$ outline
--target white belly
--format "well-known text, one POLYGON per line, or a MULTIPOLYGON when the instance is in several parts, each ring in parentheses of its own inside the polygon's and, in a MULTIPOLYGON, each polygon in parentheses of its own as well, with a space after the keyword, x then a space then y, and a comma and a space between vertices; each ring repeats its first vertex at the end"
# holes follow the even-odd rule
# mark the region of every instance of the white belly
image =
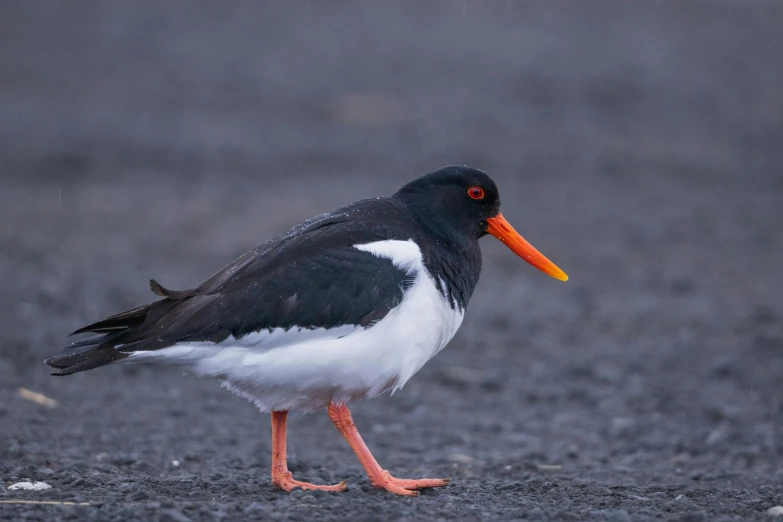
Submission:
POLYGON ((420 250, 413 241, 383 241, 355 247, 389 259, 397 266, 414 276, 414 282, 406 291, 402 302, 371 328, 346 326, 330 329, 275 331, 248 335, 238 340, 231 337, 219 343, 183 343, 156 351, 133 353, 130 361, 163 360, 181 365, 195 375, 222 379, 226 387, 251 400, 263 411, 284 410, 314 411, 324 408, 330 401, 346 402, 352 399, 371 398, 385 392, 397 390, 450 341, 461 324, 464 312, 458 308, 453 309, 438 291, 432 278, 424 267, 420 250))

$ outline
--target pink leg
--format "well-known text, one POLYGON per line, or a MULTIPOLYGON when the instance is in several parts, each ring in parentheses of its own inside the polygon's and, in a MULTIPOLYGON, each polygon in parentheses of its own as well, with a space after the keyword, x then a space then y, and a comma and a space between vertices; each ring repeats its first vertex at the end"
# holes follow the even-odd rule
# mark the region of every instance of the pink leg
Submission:
POLYGON ((417 489, 446 486, 451 479, 399 479, 391 476, 389 472, 381 468, 362 439, 353 421, 349 409, 344 405, 336 405, 330 403, 328 407, 329 418, 344 437, 357 456, 359 461, 365 470, 373 486, 402 496, 419 496, 417 489))
POLYGON ((336 485, 316 485, 305 482, 295 481, 287 467, 286 454, 286 431, 287 411, 276 411, 272 413, 272 444, 273 448, 272 463, 272 483, 279 488, 289 492, 298 487, 307 490, 338 491, 343 491, 347 488, 344 481, 336 485))

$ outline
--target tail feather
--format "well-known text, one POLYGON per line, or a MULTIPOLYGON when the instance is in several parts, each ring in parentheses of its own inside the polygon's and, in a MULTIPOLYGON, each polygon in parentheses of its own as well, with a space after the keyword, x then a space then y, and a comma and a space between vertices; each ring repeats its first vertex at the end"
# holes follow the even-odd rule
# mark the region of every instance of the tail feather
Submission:
POLYGON ((168 344, 156 336, 147 335, 145 328, 157 321, 184 299, 192 295, 192 291, 173 291, 165 288, 152 279, 149 286, 155 294, 166 298, 116 314, 78 329, 71 334, 93 333, 98 334, 88 338, 71 343, 63 349, 61 354, 45 359, 45 364, 57 370, 53 375, 68 375, 106 365, 128 357, 132 351, 157 349, 168 344))
POLYGON ((105 319, 76 330, 72 335, 90 332, 100 334, 71 343, 64 348, 61 354, 46 359, 43 363, 58 370, 51 375, 63 376, 99 367, 128 357, 129 353, 118 350, 115 346, 117 342, 122 342, 119 338, 137 326, 143 324, 151 305, 144 305, 109 317, 105 319))
POLYGON ((175 300, 179 300, 196 295, 195 293, 199 289, 190 289, 181 291, 171 290, 164 287, 154 279, 150 279, 149 283, 151 291, 158 296, 165 297, 175 300))
POLYGON ((126 330, 143 323, 151 305, 144 305, 119 313, 92 324, 83 327, 70 334, 74 335, 88 332, 101 333, 108 333, 126 330))
POLYGON ((102 366, 119 360, 128 357, 128 353, 119 351, 109 346, 97 346, 61 354, 47 359, 43 362, 51 367, 58 370, 51 375, 61 376, 68 375, 102 366))

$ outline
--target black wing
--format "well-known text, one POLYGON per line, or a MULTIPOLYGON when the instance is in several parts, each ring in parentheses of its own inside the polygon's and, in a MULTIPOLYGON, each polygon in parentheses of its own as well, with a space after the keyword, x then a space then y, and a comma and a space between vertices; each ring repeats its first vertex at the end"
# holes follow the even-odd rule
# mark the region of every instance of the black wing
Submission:
POLYGON ((64 375, 104 365, 127 356, 129 352, 160 349, 178 342, 221 341, 229 336, 237 338, 265 329, 301 327, 306 328, 331 328, 344 325, 370 327, 399 303, 413 276, 395 267, 390 260, 356 249, 354 245, 389 239, 407 239, 415 235, 399 228, 409 220, 388 218, 406 211, 389 200, 374 200, 359 203, 313 219, 242 256, 197 287, 180 291, 169 290, 154 281, 150 282, 152 291, 164 299, 118 314, 80 329, 73 333, 95 332, 100 335, 68 345, 61 355, 48 359, 47 364, 58 369, 57 375, 64 375), (396 223, 393 229, 386 222, 396 223))

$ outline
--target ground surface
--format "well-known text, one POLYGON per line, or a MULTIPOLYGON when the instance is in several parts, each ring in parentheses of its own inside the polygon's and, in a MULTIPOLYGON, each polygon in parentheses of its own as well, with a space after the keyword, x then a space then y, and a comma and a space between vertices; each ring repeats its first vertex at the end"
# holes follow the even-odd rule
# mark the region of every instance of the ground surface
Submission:
POLYGON ((760 520, 783 499, 783 90, 781 2, 640 1, 461 3, 312 4, 287 11, 254 3, 152 4, 2 2, 0 15, 0 499, 86 502, 85 506, 0 504, 0 518, 15 520, 440 520, 760 520), (361 197, 388 194, 406 180, 447 163, 468 163, 492 172, 501 188, 506 218, 572 277, 566 285, 544 277, 490 238, 484 240, 485 270, 462 328, 451 344, 395 396, 353 406, 355 419, 381 462, 399 476, 452 476, 452 486, 404 500, 370 489, 360 467, 325 415, 293 416, 290 429, 291 467, 299 479, 350 482, 347 494, 280 493, 270 487, 270 420, 213 383, 147 367, 110 367, 66 378, 51 378, 41 360, 63 347, 66 333, 87 322, 147 301, 150 276, 175 289, 196 283, 240 253, 314 214, 361 197), (53 409, 21 398, 20 386, 47 395, 59 403, 53 409), (10 491, 7 486, 24 479, 49 483, 46 492, 10 491))

